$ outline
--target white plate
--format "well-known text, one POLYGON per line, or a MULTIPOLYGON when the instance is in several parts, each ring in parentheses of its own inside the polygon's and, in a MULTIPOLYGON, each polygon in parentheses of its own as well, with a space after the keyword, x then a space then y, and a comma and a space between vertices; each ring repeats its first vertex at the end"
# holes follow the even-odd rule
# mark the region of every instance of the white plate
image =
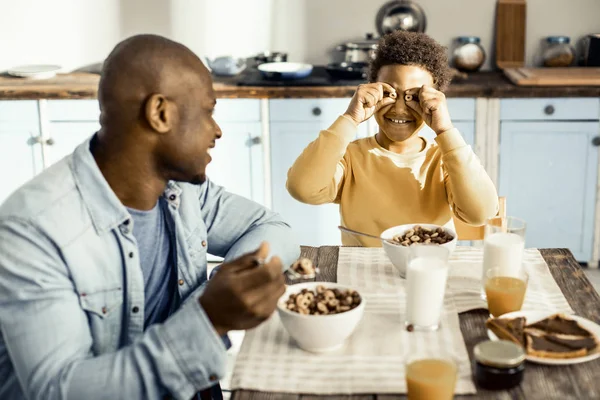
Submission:
POLYGON ((61 67, 57 65, 25 65, 12 68, 7 71, 8 74, 13 76, 32 79, 46 79, 54 77, 61 67))
MULTIPOLYGON (((556 359, 544 358, 527 355, 526 359, 531 362, 550 365, 565 365, 576 364, 590 361, 600 357, 600 349, 597 347, 595 351, 582 357, 566 359, 556 359)), ((540 321, 556 313, 555 312, 539 311, 517 311, 502 315, 500 318, 507 318, 526 317, 526 325, 528 325, 540 321)), ((600 326, 592 321, 582 317, 574 315, 566 315, 568 318, 578 322, 581 326, 589 331, 596 336, 597 340, 600 338, 600 326)), ((489 338, 494 341, 499 339, 493 332, 488 329, 487 332, 489 338)))
POLYGON ((290 62, 275 62, 271 63, 267 63, 261 64, 257 67, 260 71, 269 72, 291 73, 312 70, 313 66, 311 64, 307 64, 290 62))

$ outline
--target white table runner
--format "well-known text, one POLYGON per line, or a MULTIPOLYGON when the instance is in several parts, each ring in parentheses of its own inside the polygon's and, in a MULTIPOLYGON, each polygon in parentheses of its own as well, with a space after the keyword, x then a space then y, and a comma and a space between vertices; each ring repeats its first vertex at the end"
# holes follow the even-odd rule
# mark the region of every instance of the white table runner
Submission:
MULTIPOLYGON (((365 289, 370 290, 393 289, 404 284, 405 280, 399 276, 397 271, 381 248, 369 248, 341 247, 339 255, 337 278, 339 283, 351 286, 358 290, 365 289)), ((448 281, 448 294, 453 300, 459 313, 480 308, 487 308, 486 302, 481 298, 483 249, 463 246, 458 246, 450 258, 450 271, 448 281)), ((552 310, 558 312, 569 313, 573 312, 562 292, 551 274, 545 261, 537 249, 526 249, 524 256, 524 267, 530 276, 522 310, 552 310)))

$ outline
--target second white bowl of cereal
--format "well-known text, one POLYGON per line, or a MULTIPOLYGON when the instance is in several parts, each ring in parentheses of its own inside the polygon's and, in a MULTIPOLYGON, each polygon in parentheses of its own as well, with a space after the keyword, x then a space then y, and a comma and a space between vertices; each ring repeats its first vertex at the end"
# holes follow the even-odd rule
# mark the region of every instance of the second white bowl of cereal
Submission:
POLYGON ((389 228, 380 234, 383 248, 391 262, 399 272, 401 277, 405 277, 409 251, 410 246, 416 244, 426 244, 439 245, 447 248, 452 253, 456 247, 457 239, 457 235, 455 231, 447 227, 433 224, 406 224, 389 228))
POLYGON ((347 286, 329 282, 308 282, 288 286, 285 293, 280 299, 278 305, 278 313, 284 327, 300 348, 306 351, 318 353, 335 350, 343 346, 346 339, 352 334, 362 318, 364 311, 365 303, 364 299, 358 292, 347 286))

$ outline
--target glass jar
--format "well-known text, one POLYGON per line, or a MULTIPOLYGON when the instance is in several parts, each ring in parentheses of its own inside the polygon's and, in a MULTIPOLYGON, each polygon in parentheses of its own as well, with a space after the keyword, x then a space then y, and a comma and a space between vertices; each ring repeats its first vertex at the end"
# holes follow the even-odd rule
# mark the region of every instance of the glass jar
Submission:
POLYGON ((570 44, 570 38, 566 36, 551 36, 546 38, 542 57, 543 59, 543 65, 546 67, 567 67, 571 65, 575 58, 575 50, 570 44))
POLYGON ((474 369, 473 367, 475 381, 479 387, 491 390, 506 390, 518 385, 522 382, 524 374, 526 354, 522 347, 512 342, 504 340, 496 341, 488 340, 477 344, 474 348, 474 369))
POLYGON ((454 50, 453 55, 453 63, 455 68, 463 72, 475 72, 481 68, 486 59, 486 55, 484 50, 480 43, 480 38, 473 36, 461 36, 456 39, 457 45, 454 50))

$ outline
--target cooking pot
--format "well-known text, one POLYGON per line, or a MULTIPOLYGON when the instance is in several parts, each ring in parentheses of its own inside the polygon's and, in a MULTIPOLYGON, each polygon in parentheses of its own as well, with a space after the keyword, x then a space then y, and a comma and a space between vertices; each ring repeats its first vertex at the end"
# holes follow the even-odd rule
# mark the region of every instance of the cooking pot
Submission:
POLYGON ((331 63, 326 66, 326 70, 331 77, 335 79, 356 80, 363 80, 367 78, 368 67, 368 63, 352 63, 343 62, 339 63, 331 63))
POLYGON ((252 58, 257 66, 264 63, 285 62, 287 61, 287 53, 281 52, 277 52, 265 51, 258 54, 253 57, 252 58))
POLYGON ((364 40, 350 41, 337 46, 335 50, 345 52, 344 62, 348 63, 368 63, 373 59, 374 59, 378 43, 378 39, 374 38, 371 33, 367 33, 364 40))

